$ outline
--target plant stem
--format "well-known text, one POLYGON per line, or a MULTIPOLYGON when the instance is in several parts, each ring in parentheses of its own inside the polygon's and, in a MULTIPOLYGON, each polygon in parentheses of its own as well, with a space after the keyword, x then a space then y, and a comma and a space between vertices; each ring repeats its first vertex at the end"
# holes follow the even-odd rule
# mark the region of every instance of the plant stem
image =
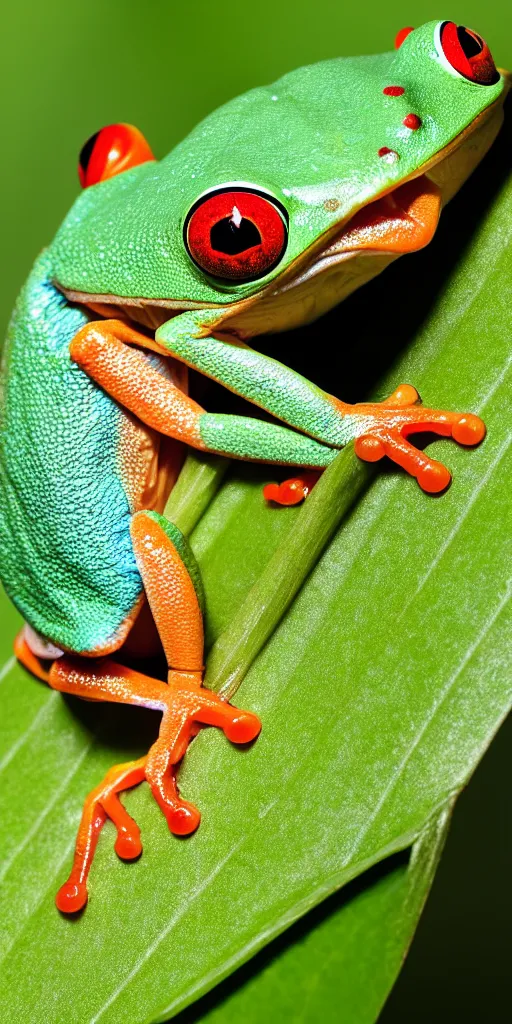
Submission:
POLYGON ((205 684, 230 701, 255 659, 287 610, 343 518, 357 497, 373 477, 373 467, 357 458, 351 443, 340 454, 324 473, 304 504, 289 532, 252 588, 229 626, 218 638, 209 654, 205 684))
POLYGON ((230 463, 230 459, 195 451, 189 451, 178 479, 169 497, 164 510, 164 516, 176 525, 185 536, 189 536, 217 492, 230 463))

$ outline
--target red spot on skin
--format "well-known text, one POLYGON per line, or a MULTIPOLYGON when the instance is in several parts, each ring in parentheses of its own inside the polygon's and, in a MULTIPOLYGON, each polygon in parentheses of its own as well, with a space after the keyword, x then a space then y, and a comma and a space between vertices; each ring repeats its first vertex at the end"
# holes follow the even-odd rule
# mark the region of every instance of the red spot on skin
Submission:
POLYGON ((382 158, 386 158, 386 162, 391 163, 396 162, 399 158, 399 154, 395 151, 385 146, 380 148, 378 152, 378 156, 382 158))
POLYGON ((409 113, 403 120, 403 125, 408 128, 412 130, 417 130, 421 127, 422 123, 421 118, 417 115, 413 113, 409 113))
POLYGON ((398 49, 402 44, 409 34, 414 31, 413 27, 408 26, 401 29, 397 34, 395 38, 395 48, 398 49))
POLYGON ((394 97, 398 97, 404 94, 405 90, 403 87, 399 86, 392 85, 390 86, 386 86, 383 90, 383 95, 394 97))

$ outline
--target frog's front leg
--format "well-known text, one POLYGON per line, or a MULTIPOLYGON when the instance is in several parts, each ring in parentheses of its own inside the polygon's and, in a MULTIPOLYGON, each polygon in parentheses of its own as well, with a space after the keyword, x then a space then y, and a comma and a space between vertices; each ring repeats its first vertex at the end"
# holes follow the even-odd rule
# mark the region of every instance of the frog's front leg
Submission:
POLYGON ((81 909, 87 901, 87 878, 100 832, 108 816, 117 828, 116 852, 123 859, 135 859, 142 849, 138 827, 120 802, 119 794, 146 779, 173 833, 186 836, 197 828, 201 817, 197 808, 180 798, 175 779, 176 768, 200 724, 217 726, 223 730, 228 739, 237 744, 247 743, 257 737, 261 726, 256 715, 232 707, 211 691, 202 687, 203 661, 203 627, 197 567, 183 537, 175 527, 157 513, 139 512, 133 518, 131 533, 135 556, 167 659, 169 670, 167 684, 107 659, 96 661, 65 656, 52 664, 48 680, 52 688, 88 699, 128 703, 161 711, 162 719, 158 738, 146 756, 134 762, 113 768, 86 800, 78 833, 72 872, 57 894, 57 907, 66 914, 81 909))
POLYGON ((268 356, 256 352, 237 340, 227 341, 213 336, 219 311, 201 311, 201 314, 185 314, 164 324, 156 333, 156 341, 179 359, 198 369, 305 434, 335 448, 342 448, 348 441, 354 440, 356 454, 365 461, 377 461, 386 455, 416 478, 423 490, 434 494, 445 488, 451 479, 448 469, 412 445, 406 438, 417 432, 432 432, 444 437, 453 437, 458 443, 470 446, 478 444, 485 436, 485 426, 478 416, 424 408, 414 387, 404 383, 384 402, 350 405, 324 392, 306 379, 268 356))
MULTIPOLYGON (((169 347, 155 342, 118 320, 90 322, 79 330, 70 345, 70 356, 83 370, 117 401, 150 427, 198 449, 242 459, 312 467, 325 468, 337 454, 332 448, 310 437, 280 425, 245 416, 209 414, 154 367, 140 349, 146 348, 168 356, 172 354, 169 347)), ((188 330, 188 315, 181 315, 175 321, 184 321, 188 330)), ((194 321, 196 332, 199 325, 194 321)))

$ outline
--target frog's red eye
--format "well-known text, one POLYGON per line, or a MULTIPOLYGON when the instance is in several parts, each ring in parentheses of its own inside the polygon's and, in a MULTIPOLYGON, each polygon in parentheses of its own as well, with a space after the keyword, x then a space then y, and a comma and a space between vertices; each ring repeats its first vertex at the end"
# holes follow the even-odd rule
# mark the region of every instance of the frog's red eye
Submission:
POLYGON ((458 26, 451 22, 444 22, 440 30, 440 42, 444 56, 452 68, 462 77, 472 82, 482 85, 493 85, 499 80, 499 75, 486 42, 476 33, 464 26, 458 26))
POLYGON ((120 123, 104 127, 87 140, 80 153, 78 170, 80 182, 83 188, 96 184, 145 162, 155 159, 149 146, 141 132, 132 125, 120 123))
POLYGON ((185 243, 192 260, 203 270, 214 277, 242 282, 266 275, 280 261, 287 244, 287 213, 276 200, 258 191, 237 187, 224 190, 220 190, 202 197, 192 208, 187 217, 184 231, 185 243))

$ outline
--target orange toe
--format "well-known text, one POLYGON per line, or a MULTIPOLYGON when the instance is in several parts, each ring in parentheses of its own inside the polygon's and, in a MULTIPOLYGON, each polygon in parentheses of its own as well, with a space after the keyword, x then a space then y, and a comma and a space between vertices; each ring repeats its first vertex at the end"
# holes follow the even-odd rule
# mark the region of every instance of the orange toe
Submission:
POLYGON ((185 836, 194 832, 198 827, 201 820, 201 816, 199 810, 192 804, 182 800, 179 805, 165 810, 165 815, 170 831, 175 835, 185 836))
POLYGON ((264 498, 267 500, 283 506, 290 506, 298 504, 306 497, 306 492, 301 479, 294 479, 285 481, 279 485, 275 483, 268 484, 263 489, 264 498))
POLYGON ((301 479, 297 478, 284 481, 280 486, 279 491, 279 503, 283 505, 289 506, 297 504, 305 499, 307 492, 301 479))
POLYGON ((124 833, 120 832, 117 837, 114 848, 117 855, 123 860, 130 861, 138 858, 142 852, 142 844, 140 839, 140 835, 134 833, 124 833))
POLYGON ((264 486, 263 491, 263 495, 266 501, 270 501, 279 502, 279 485, 274 482, 268 484, 264 486))
POLYGON ((398 404, 402 404, 405 406, 411 405, 415 403, 419 400, 419 394, 417 390, 414 386, 407 384, 402 384, 395 392, 398 404))
POLYGON ((265 499, 284 506, 292 506, 298 504, 305 499, 317 482, 321 473, 317 471, 304 471, 300 477, 287 479, 280 484, 272 483, 266 485, 263 489, 263 494, 265 499))
POLYGON ((83 883, 76 883, 68 881, 58 890, 55 900, 56 906, 61 912, 66 914, 75 913, 83 909, 87 902, 88 896, 86 885, 83 883))
POLYGON ((385 447, 381 440, 376 436, 364 435, 355 439, 354 449, 357 456, 364 461, 371 462, 376 462, 383 458, 386 453, 385 447))
POLYGON ((464 414, 453 427, 452 432, 452 436, 458 443, 469 446, 473 446, 479 444, 485 436, 486 430, 485 425, 481 419, 473 414, 464 414))
POLYGON ((407 384, 402 384, 381 404, 383 405, 403 407, 414 405, 419 399, 419 394, 417 390, 414 386, 407 384))
POLYGON ((449 484, 451 480, 451 474, 445 466, 438 462, 431 460, 420 470, 417 476, 418 483, 422 490, 427 493, 434 494, 439 493, 445 489, 449 484))
POLYGON ((232 742, 236 744, 243 744, 248 743, 255 739, 259 734, 262 727, 259 718, 255 715, 249 712, 243 712, 224 726, 224 731, 227 738, 232 742))

